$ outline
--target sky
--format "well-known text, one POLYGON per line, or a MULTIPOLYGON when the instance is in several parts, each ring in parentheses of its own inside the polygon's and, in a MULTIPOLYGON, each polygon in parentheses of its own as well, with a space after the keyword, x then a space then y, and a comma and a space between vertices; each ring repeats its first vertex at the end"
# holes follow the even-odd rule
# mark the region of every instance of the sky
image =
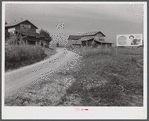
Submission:
POLYGON ((93 4, 87 3, 72 3, 74 4, 68 3, 62 3, 64 4, 59 3, 55 4, 50 2, 47 4, 24 4, 17 4, 7 3, 5 6, 5 20, 9 23, 16 21, 20 21, 21 19, 26 20, 26 19, 30 21, 39 28, 38 31, 42 28, 48 31, 53 38, 53 41, 57 41, 62 44, 67 44, 67 40, 69 35, 80 35, 84 33, 89 32, 100 31, 106 35, 105 41, 110 42, 111 42, 115 43, 116 39, 116 35, 121 34, 142 34, 143 32, 143 21, 144 13, 143 4, 131 4, 127 2, 127 4, 107 4, 109 3, 105 4, 91 3, 93 4), (57 30, 56 24, 62 25, 60 24, 64 23, 64 28, 62 29, 57 30), (62 38, 59 37, 61 36, 62 38))

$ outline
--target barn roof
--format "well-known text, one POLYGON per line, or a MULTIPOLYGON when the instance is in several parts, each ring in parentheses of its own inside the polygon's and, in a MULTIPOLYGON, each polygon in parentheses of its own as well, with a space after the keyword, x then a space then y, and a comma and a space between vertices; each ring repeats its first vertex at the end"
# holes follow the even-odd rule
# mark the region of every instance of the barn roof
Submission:
POLYGON ((93 39, 98 42, 106 44, 113 44, 113 43, 105 41, 95 40, 94 37, 90 36, 85 36, 87 37, 83 37, 82 36, 81 41, 85 41, 93 39))
POLYGON ((28 39, 31 41, 38 41, 38 39, 42 39, 48 42, 50 41, 50 38, 43 36, 45 35, 41 35, 38 33, 32 32, 20 31, 16 30, 16 32, 21 34, 22 35, 29 37, 37 38, 35 39, 28 39))
POLYGON ((86 36, 91 35, 89 36, 94 35, 95 35, 99 33, 101 33, 105 38, 105 35, 100 31, 96 31, 92 32, 88 32, 83 34, 82 36, 86 36))
POLYGON ((81 40, 82 41, 86 41, 92 39, 94 39, 94 36, 84 36, 86 37, 82 37, 81 40))
POLYGON ((41 34, 33 32, 21 31, 17 31, 17 30, 15 31, 23 35, 33 37, 41 37, 45 38, 45 36, 43 35, 39 35, 41 34))
POLYGON ((81 36, 79 35, 70 35, 68 38, 68 40, 77 40, 81 39, 81 36))
POLYGON ((95 40, 95 41, 105 44, 113 44, 113 43, 105 41, 103 41, 95 40))
POLYGON ((34 25, 34 24, 27 20, 21 20, 23 21, 19 21, 6 24, 5 27, 8 28, 13 27, 17 25, 27 21, 28 22, 33 25, 37 30, 38 28, 38 27, 34 25))
POLYGON ((79 40, 72 40, 74 41, 73 44, 81 44, 81 41, 79 40))

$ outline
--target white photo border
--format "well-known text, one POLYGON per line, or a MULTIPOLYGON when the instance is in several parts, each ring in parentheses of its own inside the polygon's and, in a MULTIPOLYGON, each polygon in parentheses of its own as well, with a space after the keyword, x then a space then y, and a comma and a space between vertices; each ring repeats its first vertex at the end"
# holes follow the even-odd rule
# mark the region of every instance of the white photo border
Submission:
POLYGON ((12 1, 3 1, 2 4, 2 53, 2 119, 147 119, 147 2, 98 2, 50 2, 43 2, 35 1, 31 2, 27 1, 16 2, 12 1), (35 106, 29 107, 18 107, 16 106, 12 107, 4 106, 4 91, 5 87, 4 82, 5 79, 4 74, 5 76, 4 67, 4 60, 5 54, 4 56, 5 50, 5 34, 4 36, 5 30, 5 4, 8 4, 6 3, 17 4, 66 4, 114 4, 143 4, 144 6, 144 29, 143 27, 144 35, 144 84, 144 94, 143 98, 144 104, 143 102, 143 107, 56 107, 52 106, 44 107, 33 107, 35 106), (76 108, 86 108, 89 110, 87 111, 75 111, 76 108))

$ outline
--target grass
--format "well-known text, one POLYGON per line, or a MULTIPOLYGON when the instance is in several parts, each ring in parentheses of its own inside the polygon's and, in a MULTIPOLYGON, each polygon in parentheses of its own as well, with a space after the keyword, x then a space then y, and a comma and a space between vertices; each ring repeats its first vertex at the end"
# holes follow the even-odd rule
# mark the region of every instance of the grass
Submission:
MULTIPOLYGON (((143 53, 142 49, 138 49, 134 50, 123 48, 118 48, 117 55, 115 48, 103 49, 105 48, 95 48, 97 49, 90 48, 86 48, 78 49, 73 49, 81 52, 80 53, 83 58, 81 63, 79 68, 78 66, 76 72, 74 68, 69 68, 69 70, 65 69, 60 70, 59 74, 52 77, 57 77, 60 79, 56 82, 57 81, 50 82, 48 87, 44 84, 49 82, 45 81, 35 84, 36 85, 30 89, 33 89, 31 98, 29 95, 29 89, 26 88, 27 92, 22 94, 16 98, 15 97, 10 99, 5 100, 5 105, 17 105, 26 106, 30 105, 31 106, 35 105, 40 106, 46 106, 50 105, 57 106, 143 106, 143 53), (61 86, 65 85, 65 79, 70 79, 69 81, 74 79, 69 87, 67 85, 66 93, 61 90, 59 92, 55 91, 61 86), (43 89, 39 89, 39 91, 36 91, 36 88, 40 86, 40 88, 42 84, 43 89), (53 83, 58 83, 57 87, 51 87, 53 83), (41 95, 40 91, 47 94, 41 95), (26 94, 26 97, 20 97, 26 94), (58 96, 59 94, 63 94, 63 96, 58 96), (34 95, 36 97, 34 100, 34 95), (57 97, 61 97, 60 99, 57 97), (50 89, 47 91, 45 90, 50 89)), ((51 75, 49 78, 51 79, 51 75)))
MULTIPOLYGON (((70 75, 64 74, 60 72, 63 71, 67 70, 67 68, 63 67, 61 67, 59 71, 55 73, 42 75, 41 77, 34 81, 29 85, 26 87, 22 89, 17 90, 17 92, 13 94, 13 95, 6 98, 5 99, 5 106, 47 106, 51 105, 53 106, 57 106, 61 104, 61 98, 65 93, 65 91, 73 81, 73 77, 70 75)), ((68 63, 67 65, 72 65, 68 63)))
POLYGON ((141 49, 136 49, 136 51, 128 49, 122 48, 118 48, 118 51, 116 55, 115 50, 114 48, 108 49, 103 49, 96 48, 98 49, 85 49, 80 52, 83 57, 81 68, 77 73, 73 73, 73 76, 77 79, 67 91, 67 95, 78 94, 81 99, 81 104, 84 106, 133 106, 131 105, 139 106, 143 106, 143 73, 143 66, 138 65, 138 60, 142 60, 143 56, 143 53, 141 49))
POLYGON ((41 46, 25 45, 7 45, 5 48, 5 71, 19 68, 20 67, 32 64, 33 63, 38 62, 40 61, 46 57, 46 55, 44 51, 41 46))

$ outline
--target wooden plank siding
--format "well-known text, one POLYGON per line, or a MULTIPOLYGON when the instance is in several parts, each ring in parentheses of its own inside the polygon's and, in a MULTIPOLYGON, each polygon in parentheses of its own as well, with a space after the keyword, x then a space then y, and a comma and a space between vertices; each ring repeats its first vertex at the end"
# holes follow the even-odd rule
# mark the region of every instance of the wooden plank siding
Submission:
POLYGON ((27 20, 25 20, 12 23, 14 22, 5 25, 5 31, 9 31, 8 30, 12 33, 17 36, 17 39, 16 44, 30 44, 34 45, 36 44, 40 44, 44 46, 49 44, 49 40, 48 39, 50 38, 43 36, 45 35, 40 35, 40 34, 36 32, 36 28, 37 29, 39 28, 34 25, 34 24, 27 20))
POLYGON ((26 31, 36 33, 36 28, 34 26, 27 22, 24 22, 20 24, 15 26, 15 30, 21 31, 25 31, 21 29, 20 25, 23 24, 27 25, 31 25, 31 28, 26 31))
POLYGON ((21 22, 16 25, 11 25, 13 26, 6 25, 5 30, 7 31, 12 28, 16 28, 14 29, 20 31, 25 31, 23 30, 22 30, 20 26, 22 25, 20 24, 29 25, 32 27, 26 31, 36 33, 36 31, 37 27, 32 24, 27 20, 22 22, 21 22))
POLYGON ((90 47, 94 46, 95 47, 100 46, 111 47, 112 45, 112 43, 108 42, 105 41, 105 37, 106 37, 101 31, 97 31, 95 32, 89 32, 85 33, 82 35, 70 35, 68 39, 69 41, 67 42, 71 43, 71 40, 73 40, 77 41, 77 43, 73 43, 73 45, 78 44, 78 42, 82 42, 80 43, 79 44, 84 47, 85 46, 90 47))

